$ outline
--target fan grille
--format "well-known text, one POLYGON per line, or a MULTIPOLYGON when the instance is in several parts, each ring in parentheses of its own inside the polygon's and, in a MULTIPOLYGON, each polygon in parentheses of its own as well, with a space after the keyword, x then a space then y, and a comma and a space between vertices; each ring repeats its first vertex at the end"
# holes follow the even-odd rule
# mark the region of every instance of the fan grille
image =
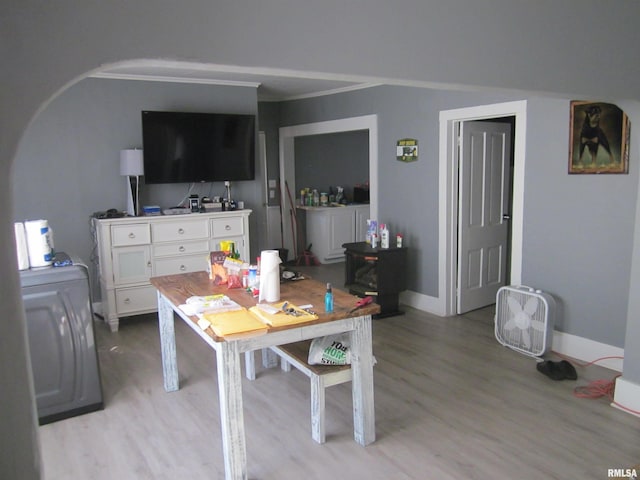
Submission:
POLYGON ((543 355, 547 351, 551 331, 549 324, 549 295, 524 287, 503 287, 498 292, 496 302, 495 332, 497 340, 504 345, 525 354, 535 356, 543 355))

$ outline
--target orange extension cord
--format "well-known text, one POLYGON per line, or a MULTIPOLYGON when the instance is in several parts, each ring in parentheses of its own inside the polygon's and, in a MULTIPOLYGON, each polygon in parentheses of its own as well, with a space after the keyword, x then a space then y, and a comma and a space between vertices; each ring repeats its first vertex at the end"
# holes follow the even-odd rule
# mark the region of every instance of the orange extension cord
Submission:
MULTIPOLYGON (((614 401, 615 381, 620 375, 619 373, 610 380, 601 379, 592 381, 584 386, 577 386, 574 390, 574 396, 579 398, 594 399, 603 397, 607 397, 613 405, 621 409, 636 415, 640 415, 640 411, 632 409, 614 401)), ((580 363, 554 351, 554 354, 571 363, 573 363, 581 367, 588 367, 604 360, 613 359, 622 359, 625 357, 619 356, 612 356, 602 357, 587 363, 580 363)))

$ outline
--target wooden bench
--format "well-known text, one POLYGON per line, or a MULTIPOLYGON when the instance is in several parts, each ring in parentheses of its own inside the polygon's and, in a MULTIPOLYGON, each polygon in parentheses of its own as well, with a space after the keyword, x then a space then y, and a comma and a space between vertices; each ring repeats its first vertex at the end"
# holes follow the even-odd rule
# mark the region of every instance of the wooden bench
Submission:
POLYGON ((325 388, 335 385, 351 381, 352 377, 350 365, 339 366, 335 365, 309 365, 307 361, 311 340, 270 347, 281 359, 281 370, 288 372, 293 366, 311 379, 311 421, 312 437, 316 442, 321 444, 325 442, 325 388))

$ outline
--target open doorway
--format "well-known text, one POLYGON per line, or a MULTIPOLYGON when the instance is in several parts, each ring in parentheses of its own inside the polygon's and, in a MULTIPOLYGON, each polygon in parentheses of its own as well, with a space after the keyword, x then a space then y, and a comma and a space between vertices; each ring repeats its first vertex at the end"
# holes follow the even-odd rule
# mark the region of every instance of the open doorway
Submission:
POLYGON ((521 282, 523 217, 524 178, 526 127, 526 101, 512 102, 444 111, 440 112, 440 212, 439 229, 440 233, 439 282, 440 292, 438 300, 438 313, 445 316, 457 314, 458 244, 458 226, 459 214, 458 209, 459 187, 458 183, 459 171, 457 160, 458 154, 458 132, 461 123, 476 120, 486 120, 512 116, 517 126, 513 134, 513 173, 510 227, 510 245, 508 259, 508 282, 517 284, 521 282))
MULTIPOLYGON (((378 178, 378 138, 377 115, 362 116, 279 128, 280 152, 280 185, 290 185, 292 192, 295 192, 295 141, 296 137, 363 130, 368 130, 369 165, 370 214, 370 218, 377 218, 378 178)), ((291 218, 286 215, 282 215, 284 245, 290 252, 294 250, 293 246, 294 240, 291 227, 291 218)), ((280 202, 284 209, 291 207, 286 191, 282 187, 280 202)))

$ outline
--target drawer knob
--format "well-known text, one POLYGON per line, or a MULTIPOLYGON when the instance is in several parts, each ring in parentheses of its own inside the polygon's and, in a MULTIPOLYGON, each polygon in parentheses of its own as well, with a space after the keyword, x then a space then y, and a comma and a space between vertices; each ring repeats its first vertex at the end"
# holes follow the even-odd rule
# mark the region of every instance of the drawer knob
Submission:
POLYGON ((130 298, 126 298, 125 300, 124 298, 124 303, 126 304, 130 304, 131 302, 130 298))
POLYGON ((226 232, 227 231, 231 230, 231 226, 227 224, 225 227, 226 232))
POLYGON ((184 246, 181 246, 178 248, 179 252, 184 252, 186 250, 184 246))
POLYGON ((186 269, 185 265, 181 265, 180 268, 181 271, 185 271, 186 269))
POLYGON ((130 239, 134 239, 135 238, 135 234, 132 232, 131 233, 130 232, 128 236, 130 239))
POLYGON ((185 232, 183 228, 179 228, 178 231, 178 233, 182 235, 182 234, 186 233, 185 232))

